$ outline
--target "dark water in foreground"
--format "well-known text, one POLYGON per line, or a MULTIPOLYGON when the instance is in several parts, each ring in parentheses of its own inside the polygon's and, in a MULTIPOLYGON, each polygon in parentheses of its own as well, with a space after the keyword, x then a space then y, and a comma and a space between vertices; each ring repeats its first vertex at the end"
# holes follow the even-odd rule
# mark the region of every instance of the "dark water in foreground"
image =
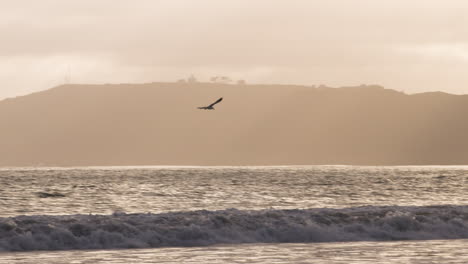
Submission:
POLYGON ((0 263, 153 263, 178 263, 182 262, 211 263, 233 262, 248 263, 468 263, 468 257, 465 251, 468 235, 468 167, 360 167, 338 166, 292 166, 288 167, 194 167, 78 168, 0 169, 0 251, 0 263), (90 251, 85 249, 106 249, 98 251, 90 251), (151 249, 129 249, 155 247, 151 249))

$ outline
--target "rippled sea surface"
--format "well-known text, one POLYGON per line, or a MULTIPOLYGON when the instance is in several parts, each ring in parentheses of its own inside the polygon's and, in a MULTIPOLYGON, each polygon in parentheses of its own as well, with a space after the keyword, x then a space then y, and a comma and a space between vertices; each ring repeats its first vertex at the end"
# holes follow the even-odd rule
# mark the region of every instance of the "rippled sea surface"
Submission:
POLYGON ((309 167, 204 167, 182 168, 178 167, 130 168, 24 169, 0 169, 0 208, 1 216, 52 214, 110 214, 118 211, 133 213, 228 209, 259 209, 337 208, 374 205, 438 205, 443 204, 468 205, 468 167, 359 167, 337 166, 311 166, 309 167), (53 197, 54 193, 65 197, 53 197))
MULTIPOLYGON (((140 167, 0 169, 0 217, 51 215, 134 213, 161 213, 178 211, 219 210, 234 208, 240 210, 329 208, 343 208, 365 206, 391 206, 468 205, 468 167, 362 167, 340 166, 289 166, 285 167, 140 167)), ((225 246, 221 245, 202 247, 112 250, 92 251, 54 251, 8 252, 0 253, 0 263, 182 263, 344 263, 468 263, 468 256, 465 251, 468 240, 427 240, 423 241, 323 243, 300 244, 242 244, 225 246)))

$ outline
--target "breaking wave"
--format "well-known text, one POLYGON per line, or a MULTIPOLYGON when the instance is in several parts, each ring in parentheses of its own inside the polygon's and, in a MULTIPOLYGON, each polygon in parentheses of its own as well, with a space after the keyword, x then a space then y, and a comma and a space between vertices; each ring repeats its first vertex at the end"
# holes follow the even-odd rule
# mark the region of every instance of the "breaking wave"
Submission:
POLYGON ((445 206, 401 207, 397 206, 377 207, 363 207, 340 209, 273 210, 247 211, 232 209, 217 211, 176 212, 157 214, 134 214, 116 213, 109 215, 20 216, 0 219, 0 251, 59 250, 86 249, 133 248, 183 246, 205 246, 214 244, 251 243, 303 243, 318 242, 363 241, 412 240, 468 238, 468 206, 445 206))

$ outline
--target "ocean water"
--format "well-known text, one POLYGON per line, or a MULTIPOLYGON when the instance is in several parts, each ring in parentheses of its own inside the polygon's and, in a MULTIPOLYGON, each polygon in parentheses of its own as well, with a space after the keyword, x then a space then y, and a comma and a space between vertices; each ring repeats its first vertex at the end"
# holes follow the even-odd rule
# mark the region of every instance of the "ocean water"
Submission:
POLYGON ((100 167, 78 168, 0 168, 0 263, 155 263, 323 263, 468 263, 468 172, 468 167, 445 166, 419 167, 291 166, 278 167, 100 167))

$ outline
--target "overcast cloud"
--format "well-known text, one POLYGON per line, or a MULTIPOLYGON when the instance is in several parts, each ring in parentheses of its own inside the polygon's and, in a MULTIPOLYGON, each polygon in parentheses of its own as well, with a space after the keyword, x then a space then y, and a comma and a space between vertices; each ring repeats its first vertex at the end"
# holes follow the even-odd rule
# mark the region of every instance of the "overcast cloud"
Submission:
POLYGON ((404 0, 208 0, 40 0, 2 0, 0 11, 0 31, 2 35, 0 54, 0 99, 49 88, 63 83, 69 69, 73 83, 102 83, 172 81, 193 74, 203 81, 214 75, 226 75, 253 83, 325 84, 334 86, 373 83, 410 93, 439 90, 454 93, 468 93, 468 27, 468 1, 404 0))

